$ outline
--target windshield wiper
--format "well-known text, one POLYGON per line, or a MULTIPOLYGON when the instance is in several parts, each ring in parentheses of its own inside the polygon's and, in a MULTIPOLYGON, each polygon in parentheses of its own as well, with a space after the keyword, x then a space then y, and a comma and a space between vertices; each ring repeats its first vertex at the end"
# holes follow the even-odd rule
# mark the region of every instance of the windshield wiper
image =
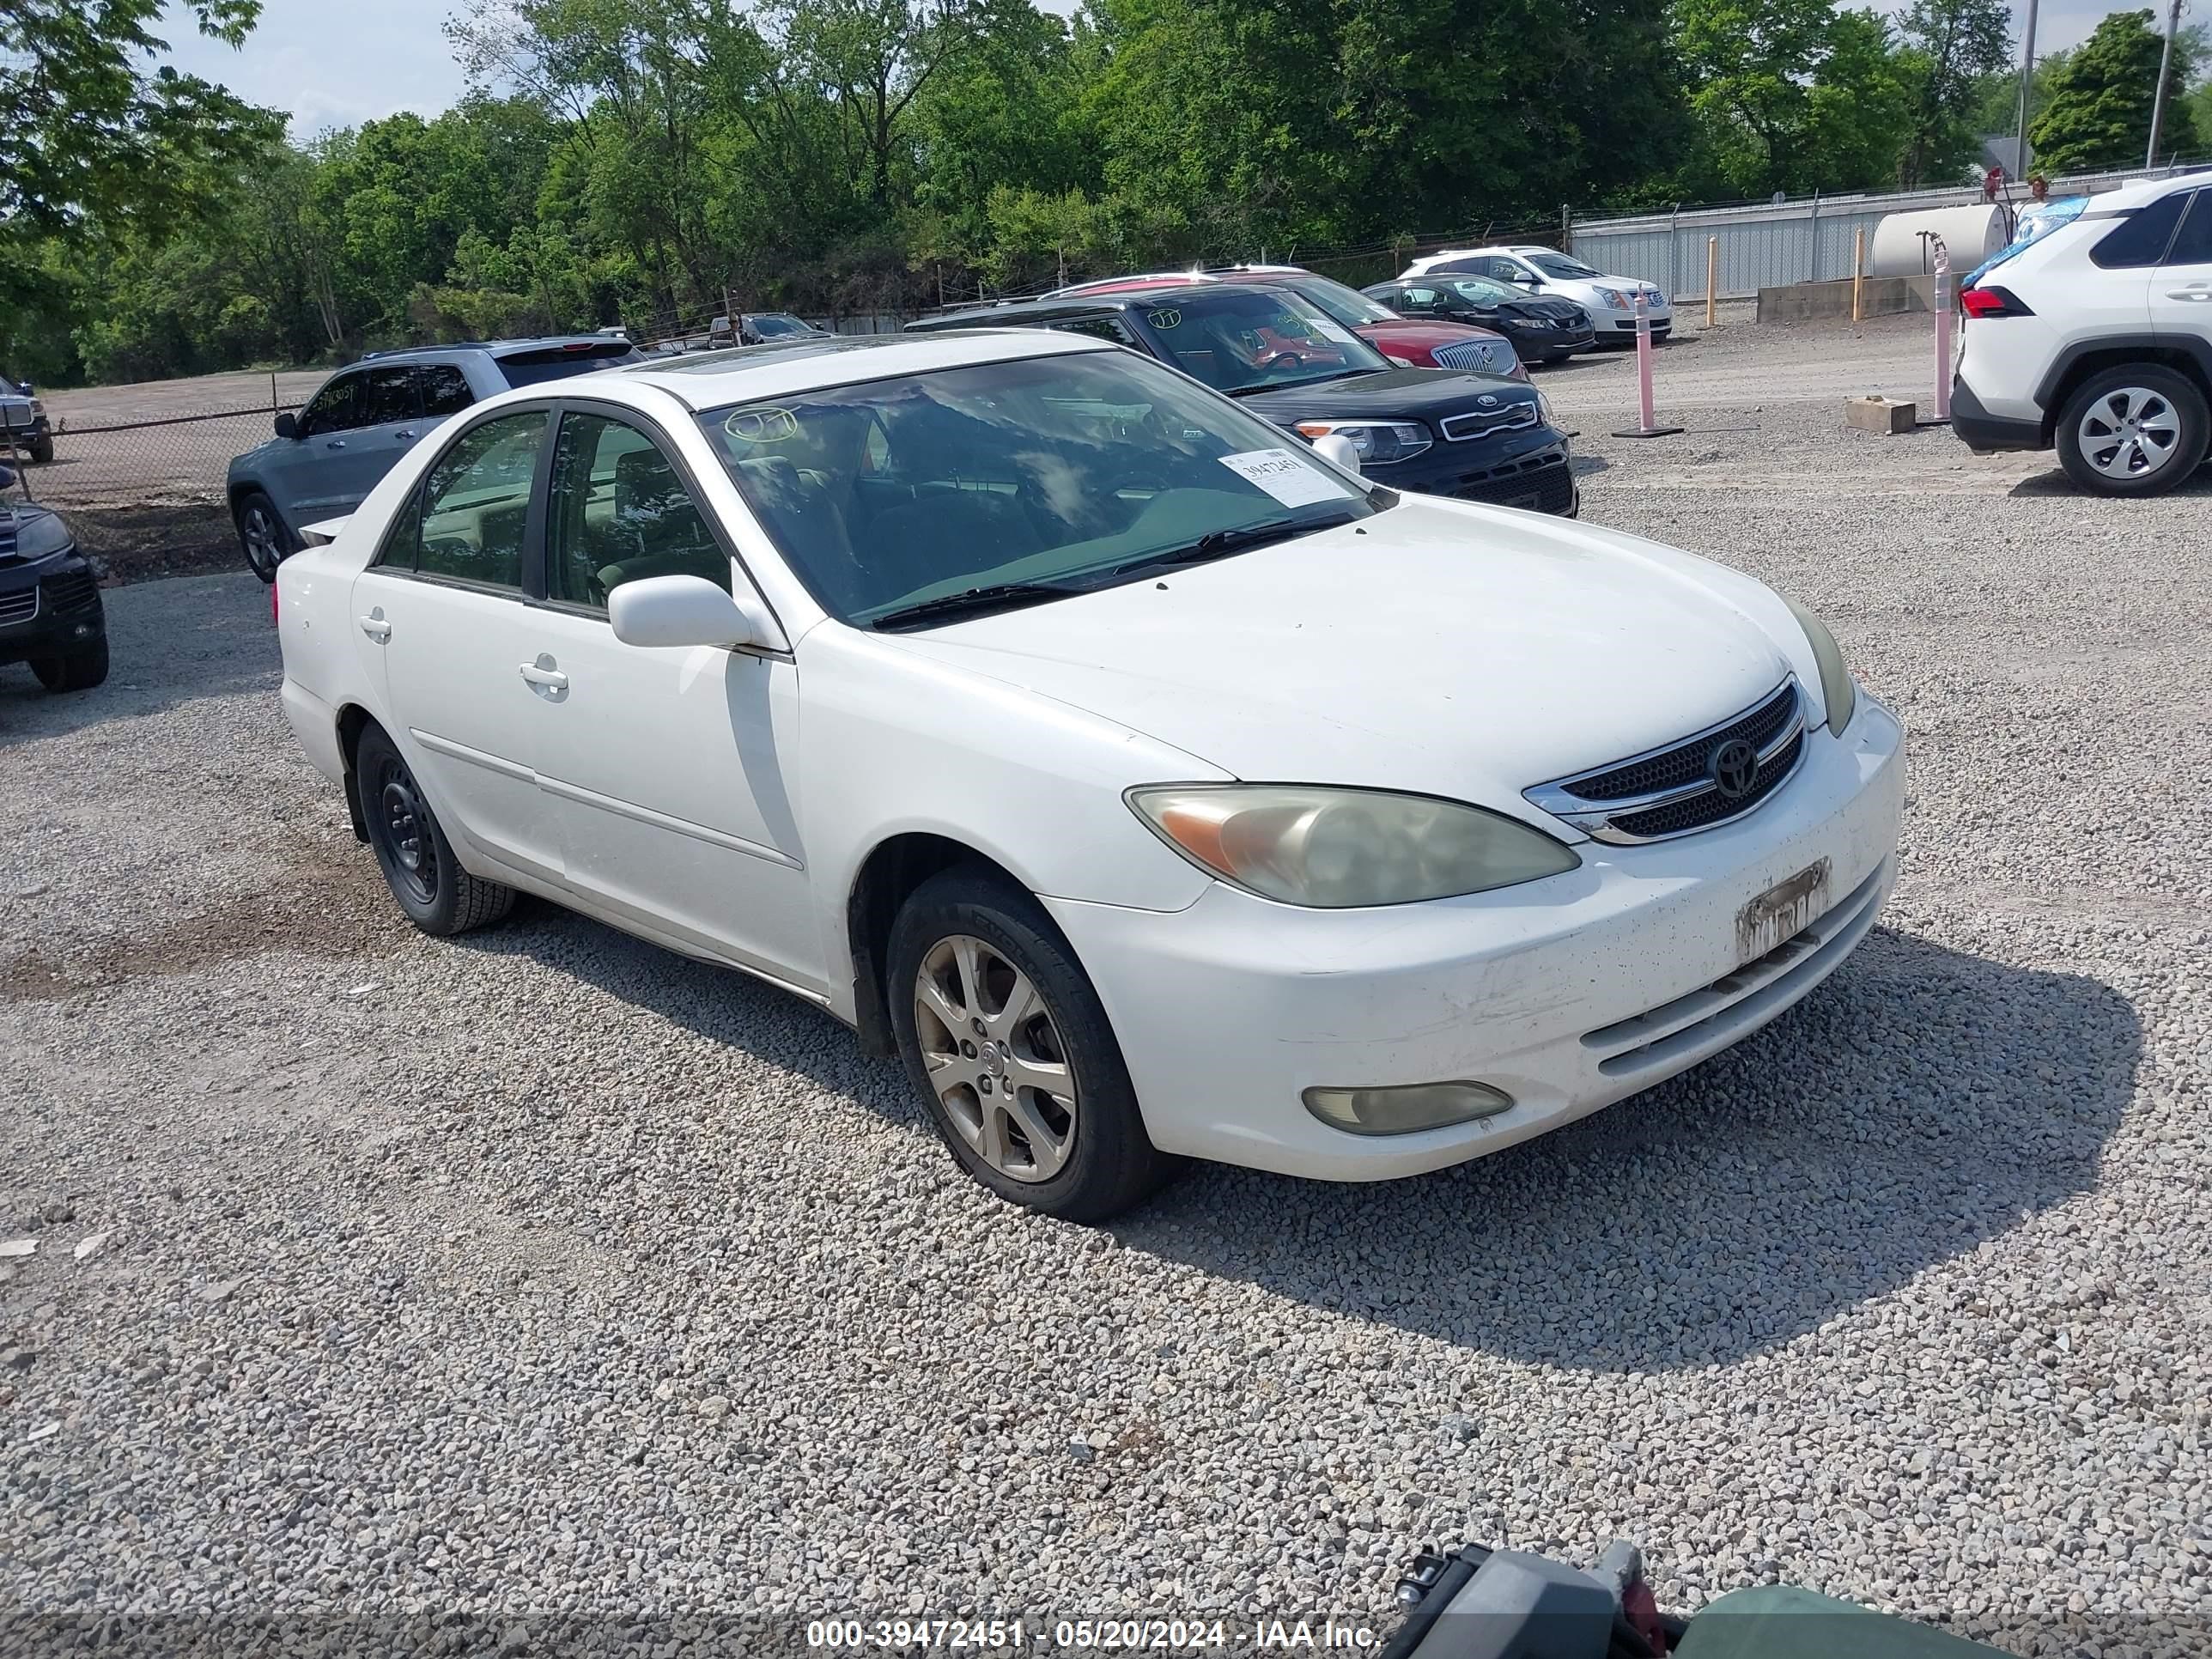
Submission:
POLYGON ((891 630, 906 624, 1033 604, 1087 591, 1087 585, 1040 582, 1008 582, 987 585, 917 602, 887 612, 874 618, 869 625, 878 630, 891 630))
POLYGON ((1212 532, 1186 545, 1159 551, 1112 568, 1116 575, 1152 568, 1203 562, 1266 544, 1287 540, 1310 532, 1335 527, 1353 521, 1357 515, 1346 510, 1304 520, 1276 519, 1236 529, 1212 532))

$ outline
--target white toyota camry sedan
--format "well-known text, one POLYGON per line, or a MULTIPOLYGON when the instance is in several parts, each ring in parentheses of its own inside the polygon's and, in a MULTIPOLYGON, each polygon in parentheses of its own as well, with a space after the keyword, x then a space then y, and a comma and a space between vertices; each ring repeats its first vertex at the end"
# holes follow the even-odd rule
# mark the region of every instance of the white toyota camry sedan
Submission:
POLYGON ((985 331, 879 340, 811 338, 617 369, 492 398, 441 429, 277 577, 285 711, 416 926, 445 935, 497 921, 524 890, 819 1003, 904 1066, 956 1159, 1004 1197, 1066 1218, 1100 1219, 1137 1200, 1184 1156, 1334 1180, 1404 1176, 1498 1151, 1647 1087, 1759 1030, 1832 973, 1872 926, 1893 878, 1903 781, 1899 724, 1854 684, 1826 628, 1759 582, 1688 554, 1552 517, 1395 492, 1364 481, 1341 437, 1308 446, 1161 363, 1078 334, 985 331))

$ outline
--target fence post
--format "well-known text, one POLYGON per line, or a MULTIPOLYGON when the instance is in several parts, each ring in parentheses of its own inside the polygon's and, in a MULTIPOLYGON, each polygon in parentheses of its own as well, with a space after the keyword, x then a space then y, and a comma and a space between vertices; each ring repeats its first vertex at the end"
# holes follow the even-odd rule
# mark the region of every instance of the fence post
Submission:
POLYGON ((1863 321, 1863 293, 1865 238, 1865 230, 1863 225, 1854 228, 1854 267, 1852 281, 1852 320, 1856 323, 1863 321))
POLYGON ((1560 208, 1560 241, 1562 252, 1572 253, 1572 222, 1570 204, 1563 202, 1560 208))
POLYGON ((1812 198, 1809 224, 1810 241, 1807 281, 1819 281, 1820 257, 1819 243, 1820 193, 1816 189, 1812 198))
POLYGON ((1708 249, 1705 301, 1706 313, 1705 326, 1710 329, 1717 326, 1717 252, 1718 236, 1711 234, 1708 240, 1708 249))
POLYGON ((1669 226, 1669 252, 1670 256, 1668 295, 1671 300, 1678 298, 1680 288, 1680 244, 1679 224, 1680 204, 1676 203, 1670 215, 1669 226))

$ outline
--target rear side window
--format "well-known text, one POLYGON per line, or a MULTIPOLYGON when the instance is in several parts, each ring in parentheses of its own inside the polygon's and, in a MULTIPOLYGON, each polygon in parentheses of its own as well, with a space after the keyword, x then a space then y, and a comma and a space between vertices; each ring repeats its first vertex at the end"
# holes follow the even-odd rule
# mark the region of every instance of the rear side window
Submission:
POLYGON ((1089 336, 1125 346, 1135 347, 1138 343, 1134 337, 1117 316, 1103 315, 1049 324, 1048 328, 1054 331, 1063 331, 1089 336))
POLYGON ((366 376, 364 401, 360 425, 371 426, 416 420, 419 413, 415 370, 406 366, 371 369, 366 376))
POLYGON ((2119 269, 2154 266, 2162 262, 2191 192, 2174 192, 2130 212, 2094 245, 2090 252, 2091 260, 2101 268, 2119 269))
POLYGON ((495 360, 502 375, 511 387, 526 386, 644 359, 626 340, 604 339, 566 343, 508 354, 495 360))
MULTIPOLYGON (((520 591, 530 496, 548 419, 544 410, 526 410, 485 422, 461 436, 430 469, 416 497, 421 506, 411 548, 396 538, 384 549, 386 564, 416 568, 419 574, 520 591)), ((410 514, 394 531, 403 533, 410 514)))
POLYGON ((459 368, 447 364, 425 366, 417 371, 424 416, 440 417, 462 412, 471 406, 474 398, 465 374, 459 368))
POLYGON ((2197 265, 2212 264, 2212 191, 2198 191, 2191 197, 2191 205, 2163 261, 2166 265, 2197 265))

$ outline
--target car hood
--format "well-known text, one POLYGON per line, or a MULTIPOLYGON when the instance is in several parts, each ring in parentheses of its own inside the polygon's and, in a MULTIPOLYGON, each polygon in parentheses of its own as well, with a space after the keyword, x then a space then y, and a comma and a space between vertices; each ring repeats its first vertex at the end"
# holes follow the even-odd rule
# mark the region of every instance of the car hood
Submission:
POLYGON ((1522 789, 1683 738, 1751 705, 1793 671, 1806 673, 1770 630, 1790 616, 1778 597, 1748 579, 1686 553, 1545 516, 1411 495, 1366 520, 1205 565, 921 633, 883 636, 887 643, 1105 717, 1242 779, 1388 787, 1471 801, 1548 823, 1520 798, 1522 789))
POLYGON ((1504 337, 1492 330, 1471 325, 1408 319, 1361 324, 1356 331, 1380 349, 1388 342, 1420 349, 1431 349, 1473 339, 1498 340, 1504 337))
POLYGON ((1504 376, 1469 371, 1395 366, 1307 386, 1274 388, 1242 394, 1237 402, 1280 425, 1303 419, 1326 419, 1370 415, 1439 417, 1476 407, 1478 398, 1487 394, 1501 403, 1534 400, 1534 391, 1504 376))

